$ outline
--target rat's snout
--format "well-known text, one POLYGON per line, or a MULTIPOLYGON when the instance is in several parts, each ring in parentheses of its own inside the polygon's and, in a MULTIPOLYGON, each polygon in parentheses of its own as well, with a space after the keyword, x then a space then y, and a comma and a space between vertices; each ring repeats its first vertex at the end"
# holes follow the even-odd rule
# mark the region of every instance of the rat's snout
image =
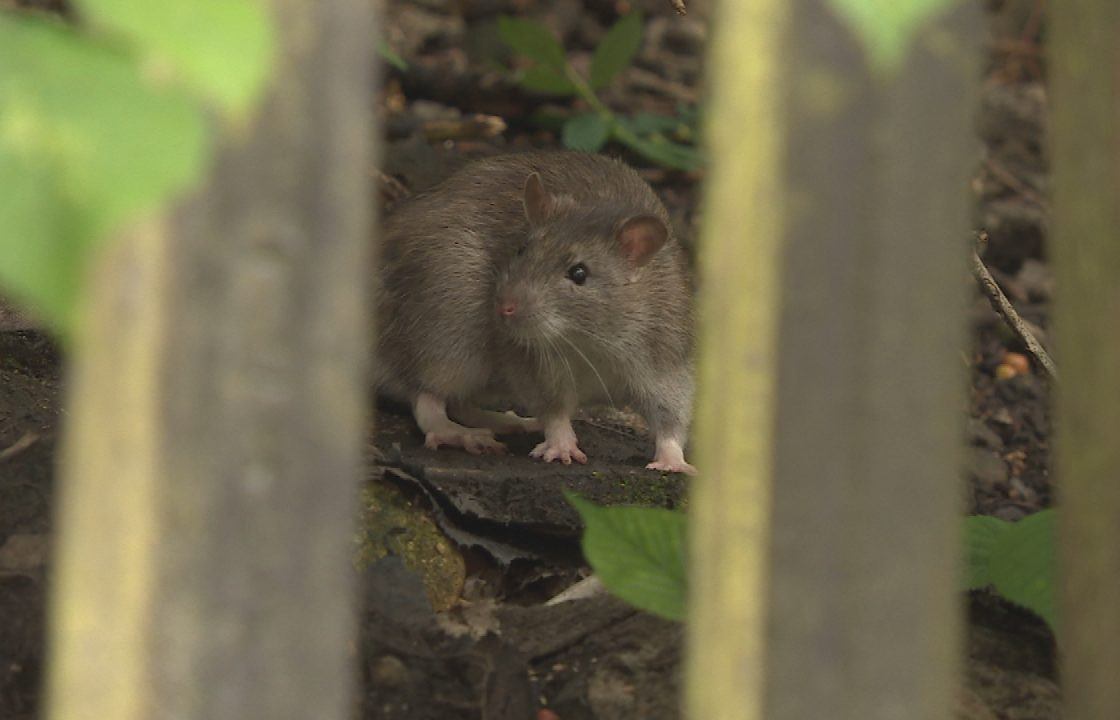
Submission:
POLYGON ((508 295, 502 295, 498 301, 498 315, 505 317, 512 317, 518 312, 518 304, 513 298, 508 295))
POLYGON ((515 281, 499 287, 497 295, 496 310, 500 318, 510 321, 523 318, 530 313, 530 305, 527 291, 523 284, 515 281))

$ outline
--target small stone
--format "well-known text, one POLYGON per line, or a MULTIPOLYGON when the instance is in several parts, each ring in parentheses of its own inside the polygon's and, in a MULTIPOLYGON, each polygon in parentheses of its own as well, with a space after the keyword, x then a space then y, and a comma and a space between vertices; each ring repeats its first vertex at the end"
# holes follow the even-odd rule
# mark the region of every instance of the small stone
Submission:
POLYGON ((10 536, 0 549, 0 573, 6 572, 19 574, 39 571, 45 567, 49 552, 49 545, 48 536, 44 534, 15 534, 10 536))
POLYGON ((996 509, 992 514, 996 517, 1009 522, 1015 522, 1025 517, 1027 513, 1021 508, 1015 505, 1005 505, 996 509))
POLYGON ((1017 278, 1029 297, 1033 301, 1049 301, 1053 296, 1056 283, 1053 273, 1049 266, 1035 259, 1025 259, 1019 271, 1017 278))
POLYGON ((1005 363, 1002 363, 998 366, 997 366, 994 373, 997 380, 1003 381, 1011 379, 1019 374, 1015 367, 1005 363))
POLYGON ((969 477, 982 489, 990 491, 1006 486, 1009 475, 1007 465, 999 455, 986 448, 969 448, 969 452, 966 456, 966 465, 969 477))
POLYGON ((982 447, 997 451, 1002 449, 1004 444, 1002 438, 983 421, 977 418, 969 418, 967 428, 967 435, 970 446, 982 447))
POLYGON ((407 685, 410 679, 410 674, 406 665, 398 657, 391 655, 383 655, 373 660, 370 664, 370 680, 374 686, 382 688, 398 688, 407 685))

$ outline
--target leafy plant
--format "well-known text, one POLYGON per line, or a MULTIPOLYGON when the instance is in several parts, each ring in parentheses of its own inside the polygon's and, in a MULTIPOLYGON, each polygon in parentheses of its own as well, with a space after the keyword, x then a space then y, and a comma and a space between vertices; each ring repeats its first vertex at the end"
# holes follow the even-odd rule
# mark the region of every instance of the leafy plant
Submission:
POLYGON ((687 593, 685 545, 686 531, 686 516, 682 512, 656 508, 632 507, 600 507, 573 494, 567 494, 568 500, 580 513, 586 528, 582 541, 584 555, 606 588, 618 597, 637 607, 669 619, 684 620, 687 593))
POLYGON ((987 516, 972 516, 965 519, 965 542, 967 562, 965 583, 966 589, 978 589, 991 586, 1002 596, 1008 600, 1030 610, 1042 618, 1054 629, 1058 628, 1055 610, 1056 565, 1055 558, 1055 513, 1051 508, 1034 514, 1014 523, 987 516))
POLYGON ((594 52, 587 77, 583 76, 571 65, 561 44, 545 26, 529 20, 504 16, 499 19, 499 35, 511 49, 534 63, 518 77, 520 84, 527 89, 548 94, 579 96, 592 108, 592 112, 566 119, 561 130, 561 139, 566 147, 591 152, 600 150, 611 138, 655 162, 670 168, 692 170, 701 166, 701 157, 694 146, 671 139, 672 133, 690 140, 695 135, 688 120, 644 113, 628 118, 616 115, 598 98, 596 91, 604 87, 629 65, 641 44, 642 20, 639 13, 631 13, 620 19, 606 34, 594 52))
MULTIPOLYGON (((601 507, 569 493, 568 499, 579 512, 586 526, 582 544, 585 557, 606 588, 622 599, 640 608, 670 619, 684 620, 687 594, 686 547, 687 523, 685 513, 656 508, 626 507, 601 507)), ((1055 569, 1054 510, 1044 510, 1015 523, 988 516, 967 517, 964 524, 966 560, 965 589, 980 589, 991 586, 1004 598, 1037 614, 1053 628, 1057 629, 1054 605, 1055 569)))
POLYGON ((164 0, 75 0, 76 9, 84 20, 82 30, 42 16, 0 11, 0 183, 6 189, 0 197, 0 282, 8 294, 30 305, 64 335, 71 328, 86 269, 99 243, 134 217, 194 183, 204 167, 210 140, 206 116, 215 113, 237 121, 243 119, 261 92, 271 64, 274 37, 264 9, 254 0, 200 0, 187 4, 164 0))

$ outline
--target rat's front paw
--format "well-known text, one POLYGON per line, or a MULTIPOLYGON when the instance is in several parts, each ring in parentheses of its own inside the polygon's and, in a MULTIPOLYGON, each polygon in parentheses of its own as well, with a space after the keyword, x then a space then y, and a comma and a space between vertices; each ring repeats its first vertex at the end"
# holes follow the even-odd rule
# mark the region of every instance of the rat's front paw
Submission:
POLYGON ((530 454, 534 458, 542 459, 546 462, 559 461, 566 465, 571 464, 573 460, 582 464, 587 462, 587 456, 578 447, 574 437, 570 440, 546 440, 535 447, 530 454))
POLYGON ((663 472, 682 473, 694 476, 697 472, 696 468, 683 460, 677 461, 660 461, 656 460, 647 464, 646 468, 663 472))
POLYGON ((484 428, 470 428, 460 427, 428 432, 425 437, 425 446, 434 450, 442 446, 459 447, 472 454, 501 454, 506 452, 506 446, 495 439, 492 431, 484 428))

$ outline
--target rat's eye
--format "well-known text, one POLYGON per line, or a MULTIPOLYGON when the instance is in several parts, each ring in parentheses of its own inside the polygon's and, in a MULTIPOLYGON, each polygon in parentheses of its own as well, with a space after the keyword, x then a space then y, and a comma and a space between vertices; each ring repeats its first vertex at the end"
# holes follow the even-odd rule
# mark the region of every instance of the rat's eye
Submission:
POLYGON ((578 285, 583 285, 588 277, 588 271, 586 267, 583 263, 577 263, 569 268, 567 272, 567 277, 573 282, 578 285))

